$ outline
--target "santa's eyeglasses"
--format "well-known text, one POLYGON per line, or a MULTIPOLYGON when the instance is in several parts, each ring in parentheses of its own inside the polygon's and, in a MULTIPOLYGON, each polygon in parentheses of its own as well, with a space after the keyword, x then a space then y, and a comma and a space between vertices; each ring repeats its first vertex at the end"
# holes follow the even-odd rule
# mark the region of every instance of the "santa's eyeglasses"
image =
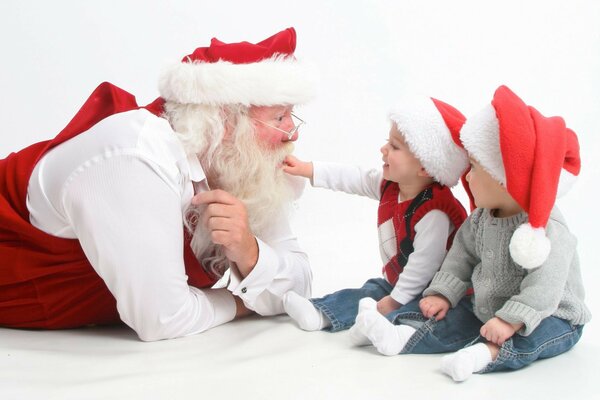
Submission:
POLYGON ((287 131, 274 126, 267 123, 258 119, 254 118, 252 119, 264 125, 281 132, 287 135, 288 139, 291 139, 301 126, 305 124, 305 121, 300 118, 293 113, 290 113, 291 115, 294 126, 292 129, 288 130, 287 131))

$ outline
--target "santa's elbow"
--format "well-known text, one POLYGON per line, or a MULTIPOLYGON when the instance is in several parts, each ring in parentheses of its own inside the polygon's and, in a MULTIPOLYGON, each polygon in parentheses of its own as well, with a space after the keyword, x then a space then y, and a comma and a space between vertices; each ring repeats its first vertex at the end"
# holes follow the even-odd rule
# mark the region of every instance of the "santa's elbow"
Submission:
POLYGON ((162 340, 170 339, 173 338, 163 332, 151 330, 142 330, 140 331, 136 331, 137 334, 140 340, 144 342, 154 342, 162 340))

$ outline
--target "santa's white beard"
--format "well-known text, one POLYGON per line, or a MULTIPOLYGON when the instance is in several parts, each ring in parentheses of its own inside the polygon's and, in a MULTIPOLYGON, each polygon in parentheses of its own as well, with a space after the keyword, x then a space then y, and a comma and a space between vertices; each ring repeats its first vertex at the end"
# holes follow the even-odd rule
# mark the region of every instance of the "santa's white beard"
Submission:
MULTIPOLYGON (((281 168, 281 164, 286 155, 292 152, 294 146, 291 142, 277 149, 268 149, 261 146, 255 138, 253 128, 248 124, 247 129, 238 128, 233 142, 225 140, 215 151, 209 159, 200 159, 211 189, 220 189, 224 190, 243 202, 246 207, 251 231, 255 236, 260 237, 276 215, 280 215, 291 202, 294 194, 290 182, 281 168)), ((192 249, 206 270, 219 278, 230 267, 222 246, 213 244, 210 238, 210 233, 202 223, 198 222, 195 227, 191 244, 192 249)), ((194 212, 199 218, 204 210, 198 209, 194 212)), ((203 221, 197 217, 196 221, 203 221)))

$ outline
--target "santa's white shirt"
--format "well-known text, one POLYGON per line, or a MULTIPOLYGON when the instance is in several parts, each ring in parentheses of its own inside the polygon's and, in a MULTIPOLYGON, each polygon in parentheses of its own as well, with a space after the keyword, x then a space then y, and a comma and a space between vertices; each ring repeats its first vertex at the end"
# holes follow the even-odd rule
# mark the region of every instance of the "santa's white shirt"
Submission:
POLYGON ((233 295, 241 297, 247 307, 262 315, 275 315, 283 312, 281 296, 290 289, 309 298, 312 278, 307 256, 300 248, 285 214, 273 215, 271 227, 258 238, 259 258, 254 270, 245 279, 233 270, 227 288, 201 289, 188 286, 183 257, 183 226, 184 212, 194 194, 194 185, 198 191, 208 190, 205 175, 196 156, 186 156, 181 143, 166 120, 142 109, 111 115, 83 133, 49 151, 37 164, 29 181, 27 203, 31 223, 40 230, 57 237, 78 239, 89 261, 115 298, 120 318, 134 330, 142 340, 157 340, 195 334, 233 319, 236 311, 233 295))

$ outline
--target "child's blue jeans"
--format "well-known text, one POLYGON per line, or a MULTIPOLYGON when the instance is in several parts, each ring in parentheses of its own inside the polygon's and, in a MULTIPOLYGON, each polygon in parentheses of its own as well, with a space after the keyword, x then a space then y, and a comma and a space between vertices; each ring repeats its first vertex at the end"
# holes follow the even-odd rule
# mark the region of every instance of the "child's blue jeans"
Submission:
POLYGON ((367 281, 361 288, 345 289, 327 295, 321 298, 309 299, 317 309, 324 313, 331 323, 330 327, 323 329, 327 331, 336 332, 350 328, 355 322, 356 317, 358 313, 358 306, 359 300, 365 297, 370 297, 377 301, 390 294, 393 288, 387 281, 381 278, 375 278, 367 281))
MULTIPOLYGON (((454 352, 474 343, 486 341, 479 334, 482 323, 473 313, 471 299, 467 297, 462 299, 456 307, 449 310, 445 318, 439 321, 434 318, 426 319, 421 312, 419 306, 420 297, 386 316, 395 324, 407 324, 417 329, 400 353, 424 354, 454 352)), ((495 371, 520 369, 538 359, 553 357, 569 350, 579 341, 584 325, 573 326, 568 321, 551 316, 542 320, 538 327, 528 336, 516 334, 502 345, 497 358, 484 369, 482 373, 495 371)))

